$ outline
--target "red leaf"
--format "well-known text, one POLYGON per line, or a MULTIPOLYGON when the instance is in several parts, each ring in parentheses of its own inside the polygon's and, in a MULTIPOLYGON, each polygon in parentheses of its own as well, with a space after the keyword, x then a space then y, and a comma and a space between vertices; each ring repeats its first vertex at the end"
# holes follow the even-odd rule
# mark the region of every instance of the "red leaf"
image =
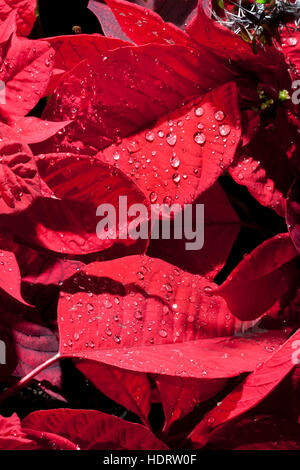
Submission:
POLYGON ((29 305, 24 300, 21 294, 21 277, 19 267, 16 259, 14 253, 6 250, 0 249, 0 288, 2 289, 15 299, 24 304, 29 305))
MULTIPOLYGON (((176 4, 176 8, 174 8, 173 0, 133 0, 133 3, 137 4, 146 8, 157 12, 164 20, 172 23, 184 29, 189 20, 195 15, 196 11, 197 0, 177 0, 176 4)), ((110 8, 101 1, 105 0, 90 0, 88 6, 88 7, 97 17, 106 36, 111 36, 121 38, 126 37, 114 16, 110 8)))
POLYGON ((125 371, 117 367, 113 367, 99 362, 79 360, 76 364, 77 368, 101 391, 110 398, 121 405, 139 416, 145 424, 148 424, 148 417, 151 405, 151 387, 146 374, 142 373, 139 374, 131 371, 125 371))
POLYGON ((40 179, 37 170, 36 163, 28 146, 18 142, 18 140, 11 140, 1 139, 0 146, 0 154, 1 158, 0 167, 0 208, 2 219, 4 214, 15 214, 26 209, 39 197, 41 192, 40 179))
POLYGON ((0 79, 5 85, 5 89, 1 91, 1 104, 5 104, 5 110, 14 115, 25 115, 35 106, 46 90, 50 77, 52 66, 52 58, 54 51, 46 41, 33 40, 17 37, 15 33, 9 38, 0 39, 0 79))
POLYGON ((281 110, 275 120, 268 126, 261 127, 258 133, 252 139, 249 144, 241 149, 240 156, 237 157, 229 169, 229 173, 237 183, 246 186, 252 195, 259 203, 272 209, 279 213, 279 215, 284 216, 285 210, 285 198, 295 176, 295 166, 293 161, 298 154, 297 149, 299 138, 298 130, 295 126, 289 119, 286 113, 281 110), (274 158, 277 162, 274 166, 274 158))
POLYGON ((21 424, 20 420, 16 414, 13 414, 11 417, 7 418, 0 416, 0 450, 35 450, 38 448, 34 440, 30 439, 26 434, 21 428, 21 424))
POLYGON ((57 36, 45 39, 55 51, 54 62, 54 70, 45 95, 51 95, 57 87, 59 83, 63 78, 65 72, 70 70, 82 61, 87 59, 92 60, 101 53, 103 53, 124 46, 129 45, 129 43, 116 39, 110 38, 106 38, 98 34, 79 34, 81 35, 63 36, 57 36))
POLYGON ((18 234, 19 238, 35 245, 39 245, 56 252, 76 254, 85 254, 104 250, 109 248, 117 242, 127 245, 136 244, 140 250, 146 250, 147 240, 134 240, 130 238, 119 241, 117 232, 117 240, 104 237, 102 239, 98 238, 96 231, 100 218, 96 216, 96 208, 103 203, 108 203, 113 205, 119 214, 119 195, 124 193, 127 197, 128 207, 134 203, 142 203, 147 207, 148 203, 143 194, 118 170, 92 158, 83 156, 79 157, 69 154, 49 154, 40 156, 37 162, 40 173, 54 196, 39 198, 31 209, 9 221, 10 230, 18 234), (20 234, 18 228, 21 224, 27 227, 27 231, 20 234))
POLYGON ((171 263, 187 271, 204 276, 208 279, 212 280, 224 266, 231 250, 240 228, 240 223, 238 217, 229 202, 225 193, 219 183, 215 183, 212 187, 203 193, 195 202, 195 204, 204 204, 204 247, 200 250, 191 250, 187 251, 185 248, 186 238, 179 240, 173 238, 170 240, 150 240, 149 248, 147 252, 149 256, 155 257, 171 263))
MULTIPOLYGON (((231 377, 253 369, 257 361, 265 359, 267 346, 277 347, 282 341, 283 335, 276 332, 272 335, 236 336, 224 337, 236 333, 249 325, 240 323, 234 319, 223 302, 209 296, 207 292, 212 288, 213 284, 199 276, 193 276, 161 261, 145 257, 134 256, 102 263, 93 263, 65 283, 62 290, 58 308, 58 315, 60 331, 60 357, 70 357, 81 360, 79 367, 84 374, 87 365, 88 377, 101 377, 102 367, 97 374, 97 362, 122 369, 124 374, 138 372, 138 380, 142 391, 148 388, 142 381, 140 374, 150 373, 175 377, 210 379, 231 377), (219 334, 222 338, 207 338, 208 335, 215 336, 219 334), (87 361, 93 361, 91 367, 87 361)), ((185 394, 188 401, 181 413, 183 414, 194 406, 201 392, 185 394)), ((135 397, 136 381, 132 380, 131 386, 127 389, 140 407, 141 396, 135 397)), ((101 392, 111 396, 111 385, 101 379, 101 392)), ((125 382, 130 385, 129 377, 125 382)), ((126 375, 121 375, 124 382, 126 375)), ((99 380, 94 378, 96 385, 99 380)))
MULTIPOLYGON (((108 5, 111 9, 126 36, 132 40, 135 43, 140 45, 152 43, 183 45, 193 47, 195 44, 186 33, 170 23, 166 24, 160 16, 154 12, 143 6, 136 5, 122 0, 105 0, 108 5)), ((95 6, 96 2, 91 3, 93 7, 92 11, 95 11, 95 6)))
MULTIPOLYGON (((57 337, 49 328, 44 325, 42 320, 37 312, 32 309, 24 307, 16 309, 14 304, 6 302, 5 308, 2 301, 2 306, 0 310, 0 337, 6 346, 6 365, 0 365, 4 376, 8 370, 18 377, 22 377, 29 373, 35 368, 52 357, 57 353, 58 345, 57 337)), ((59 363, 56 363, 36 376, 36 380, 46 380, 56 386, 61 386, 61 372, 59 363)))
POLYGON ((6 20, 12 12, 16 12, 16 16, 17 30, 20 35, 24 36, 28 36, 32 29, 36 18, 35 12, 36 4, 36 0, 0 0, 0 21, 2 22, 6 20))
POLYGON ((272 83, 276 76, 276 81, 284 83, 284 80, 288 79, 287 72, 283 56, 275 47, 266 45, 258 48, 257 54, 253 53, 251 45, 244 41, 239 35, 234 33, 224 26, 219 24, 216 20, 212 18, 212 0, 200 0, 198 4, 197 14, 186 28, 186 32, 197 42, 203 47, 207 48, 213 53, 227 61, 230 56, 230 64, 238 66, 238 70, 245 69, 249 72, 253 72, 259 75, 262 81, 266 83, 272 83))
POLYGON ((300 179, 295 181, 288 194, 288 197, 286 203, 286 217, 287 225, 292 240, 299 254, 300 254, 300 179))
POLYGON ((239 114, 235 86, 232 82, 207 94, 202 98, 192 102, 160 119, 152 127, 108 147, 95 157, 118 168, 134 181, 141 191, 149 197, 150 202, 160 204, 164 202, 169 205, 174 202, 178 204, 193 202, 198 195, 202 193, 215 183, 217 179, 232 162, 240 137, 239 114))
POLYGON ((70 125, 64 135, 46 143, 43 150, 39 149, 41 153, 51 149, 64 151, 83 152, 93 154, 123 137, 133 134, 182 104, 194 95, 199 96, 209 89, 227 81, 233 75, 224 67, 216 63, 213 56, 191 51, 182 46, 147 45, 138 47, 123 47, 97 55, 91 65, 86 61, 79 64, 66 75, 47 105, 43 115, 44 119, 58 121, 73 119, 74 123, 70 125), (212 74, 207 74, 207 69, 211 70, 212 74), (213 74, 217 67, 218 75, 213 74))
POLYGON ((296 330, 298 331, 292 336, 272 354, 270 358, 261 363, 257 362, 257 369, 253 372, 224 399, 218 406, 208 413, 192 432, 190 436, 191 441, 195 447, 202 447, 210 438, 210 433, 213 429, 246 412, 261 402, 276 387, 293 368, 295 364, 293 357, 294 350, 298 347, 300 335, 300 330, 296 330))
POLYGON ((157 439, 148 429, 139 424, 130 423, 116 417, 105 414, 98 411, 86 410, 77 410, 60 409, 56 410, 38 411, 27 416, 22 422, 22 428, 28 431, 32 430, 44 433, 54 433, 67 439, 76 445, 78 449, 85 450, 167 450, 165 444, 157 439))
POLYGON ((164 432, 166 432, 174 422, 181 419, 189 413, 192 412, 196 405, 210 399, 223 389, 227 381, 226 379, 213 379, 209 380, 201 379, 195 379, 175 377, 160 375, 157 379, 157 383, 160 393, 161 399, 165 414, 165 420, 164 432))
POLYGON ((298 280, 297 253, 289 237, 289 234, 285 233, 277 236, 263 243, 257 248, 241 262, 223 284, 215 290, 215 293, 224 297, 232 313, 242 320, 251 320, 257 318, 268 310, 288 292, 294 282, 298 280))
POLYGON ((105 36, 112 37, 128 41, 129 38, 126 35, 122 30, 119 24, 111 10, 106 4, 100 3, 100 1, 89 0, 88 7, 96 16, 100 23, 105 36))
POLYGON ((11 117, 9 124, 13 129, 16 134, 24 143, 31 144, 39 143, 52 137, 58 132, 63 129, 73 121, 56 122, 52 122, 43 120, 36 117, 29 116, 27 117, 11 117))

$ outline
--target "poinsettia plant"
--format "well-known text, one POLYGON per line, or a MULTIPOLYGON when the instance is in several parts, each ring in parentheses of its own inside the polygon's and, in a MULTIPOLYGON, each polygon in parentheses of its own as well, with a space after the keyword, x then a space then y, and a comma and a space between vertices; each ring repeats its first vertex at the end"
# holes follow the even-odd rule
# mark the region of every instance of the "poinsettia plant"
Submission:
POLYGON ((51 35, 51 16, 43 0, 0 0, 0 399, 0 450, 45 450, 292 449, 300 449, 299 367, 300 359, 300 120, 298 94, 300 71, 299 2, 181 0, 161 1, 89 0, 74 16, 74 25, 68 20, 61 35, 51 35), (196 236, 201 211, 202 242, 193 246, 191 235, 196 236), (112 225, 100 219, 113 209, 118 216, 112 225), (168 222, 167 237, 151 230, 168 222), (131 211, 124 215, 124 197, 131 211))

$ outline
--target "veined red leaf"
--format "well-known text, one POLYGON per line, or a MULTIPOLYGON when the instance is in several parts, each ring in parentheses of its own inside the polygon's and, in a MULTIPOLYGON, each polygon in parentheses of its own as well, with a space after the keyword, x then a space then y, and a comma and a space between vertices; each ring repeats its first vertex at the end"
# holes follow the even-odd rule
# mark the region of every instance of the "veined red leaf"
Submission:
POLYGON ((232 163, 240 138, 240 121, 235 84, 229 83, 161 118, 151 127, 106 148, 95 156, 96 158, 118 168, 134 181, 141 191, 148 196, 151 203, 170 205, 174 203, 180 204, 193 202, 197 196, 212 186, 227 167, 232 163))
POLYGON ((20 419, 18 418, 17 414, 13 414, 12 416, 7 418, 0 416, 0 450, 36 450, 38 447, 35 441, 28 437, 25 432, 22 431, 20 419))
POLYGON ((105 36, 110 37, 117 38, 121 40, 126 40, 126 41, 130 40, 122 30, 119 24, 110 8, 106 4, 99 1, 89 0, 88 7, 95 15, 98 19, 105 36))
POLYGON ((2 22, 6 20, 12 12, 16 12, 16 17, 17 31, 20 35, 24 36, 28 36, 32 29, 36 18, 35 12, 36 4, 36 0, 0 0, 0 21, 2 22))
POLYGON ((19 38, 14 32, 7 40, 0 42, 0 80, 5 85, 1 90, 1 105, 5 104, 5 109, 12 114, 23 116, 29 112, 38 102, 43 96, 49 82, 51 73, 54 51, 47 42, 38 40, 30 40, 26 38, 19 38))
MULTIPOLYGON (((250 325, 239 322, 231 314, 222 300, 209 295, 214 284, 198 276, 194 276, 164 262, 143 256, 132 256, 127 258, 101 263, 92 263, 66 282, 62 288, 58 308, 58 317, 60 332, 60 357, 72 357, 84 374, 87 366, 88 377, 92 379, 92 375, 100 377, 104 365, 116 367, 123 370, 123 374, 139 372, 137 379, 143 391, 147 384, 141 384, 140 374, 148 373, 175 377, 201 379, 221 379, 238 375, 243 372, 253 370, 258 360, 263 360, 268 353, 266 347, 278 347, 286 336, 282 333, 262 334, 237 336, 238 332, 247 329, 250 325), (100 362, 99 374, 95 371, 100 362)), ((185 407, 186 412, 199 398, 199 392, 185 395, 190 401, 185 407)), ((111 388, 100 378, 100 390, 112 397, 111 388)), ((132 385, 127 389, 133 399, 136 382, 132 380, 132 385)), ((138 407, 141 399, 139 395, 136 399, 138 407)))
POLYGON ((22 303, 28 305, 26 301, 23 298, 21 292, 21 276, 18 264, 15 256, 13 252, 1 249, 0 250, 0 288, 2 289, 12 297, 22 303))
POLYGON ((43 114, 44 119, 55 121, 73 120, 74 121, 67 129, 66 133, 60 137, 47 142, 39 149, 39 153, 48 152, 50 148, 83 153, 93 154, 126 136, 131 135, 153 123, 156 119, 181 106, 191 97, 201 95, 208 90, 232 79, 232 75, 228 69, 217 64, 213 56, 191 51, 183 46, 165 46, 153 44, 139 47, 127 46, 100 54, 90 64, 85 60, 65 75, 55 93, 48 103, 43 114))
POLYGON ((205 417, 196 427, 190 435, 190 439, 194 447, 202 447, 210 438, 210 434, 213 429, 235 418, 249 410, 261 402, 283 379, 294 367, 297 362, 299 352, 296 347, 299 347, 300 330, 298 330, 273 353, 269 359, 257 364, 257 368, 221 402, 218 406, 208 413, 205 417))
POLYGON ((84 60, 88 59, 93 60, 100 54, 130 44, 130 43, 117 39, 104 37, 98 34, 79 34, 81 35, 63 36, 57 36, 44 39, 55 50, 54 63, 54 69, 47 90, 44 94, 48 95, 52 94, 57 87, 59 83, 64 77, 64 73, 70 70, 84 60))
POLYGON ((297 150, 299 142, 299 137, 298 128, 289 118, 288 114, 284 111, 280 110, 275 120, 268 126, 262 127, 247 145, 243 147, 228 171, 234 180, 239 184, 246 186, 251 194, 259 203, 276 211, 279 215, 284 216, 285 210, 285 200, 288 191, 295 177, 296 165, 296 161, 298 154, 297 150), (276 159, 276 165, 274 165, 274 154, 276 159))
POLYGON ((212 380, 175 377, 159 375, 156 380, 159 390, 161 399, 165 414, 165 419, 164 432, 166 432, 175 421, 179 420, 194 410, 195 406, 205 401, 210 399, 226 386, 227 379, 210 379, 212 380))
POLYGON ((56 122, 46 121, 32 116, 22 117, 12 116, 9 123, 16 135, 24 142, 28 144, 33 144, 41 142, 53 137, 56 133, 60 131, 70 124, 73 121, 56 122))
POLYGON ((1 158, 0 167, 0 203, 1 219, 5 215, 15 214, 25 210, 40 196, 41 192, 40 180, 34 158, 30 149, 26 144, 19 143, 17 139, 12 140, 4 138, 0 144, 0 154, 1 158))
POLYGON ((299 280, 299 269, 297 261, 298 254, 291 241, 288 232, 277 236, 264 242, 249 255, 241 261, 224 283, 215 290, 216 295, 224 297, 232 313, 242 320, 252 320, 260 316, 273 306, 276 301, 280 301, 283 296, 288 293, 290 289, 299 280))
MULTIPOLYGON (((40 175, 48 186, 51 197, 39 197, 31 209, 3 222, 21 239, 30 243, 34 246, 39 245, 53 251, 68 254, 84 254, 106 250, 116 243, 139 246, 138 251, 146 249, 147 240, 135 240, 130 238, 119 240, 118 225, 116 229, 116 239, 110 238, 103 233, 99 237, 96 232, 97 226, 101 219, 95 213, 100 204, 112 204, 118 215, 119 211, 119 194, 126 195, 128 207, 135 203, 141 203, 148 208, 148 202, 145 197, 131 181, 117 169, 90 157, 67 154, 49 154, 38 156, 37 161, 40 175), (20 224, 27 227, 26 232, 22 233, 18 230, 20 224)), ((130 217, 119 226, 122 233, 134 217, 130 217)))
POLYGON ((75 361, 78 369, 101 391, 107 396, 132 412, 138 415, 145 424, 148 424, 148 416, 150 411, 152 400, 150 383, 146 374, 133 372, 108 365, 103 363, 92 361, 79 360, 75 361))
MULTIPOLYGON (((169 44, 175 44, 193 47, 195 44, 193 40, 183 31, 171 23, 165 23, 161 17, 156 13, 143 6, 138 5, 121 0, 105 0, 116 18, 126 36, 130 38, 135 43, 140 45, 152 43, 169 44)), ((95 3, 91 5, 95 9, 95 3)))
POLYGON ((22 428, 28 432, 31 430, 43 433, 53 433, 65 438, 76 445, 78 449, 85 450, 126 450, 167 450, 166 445, 160 441, 145 427, 139 424, 127 422, 119 418, 102 413, 98 411, 88 410, 81 410, 59 409, 57 410, 37 411, 27 416, 22 422, 22 428))
MULTIPOLYGON (((176 8, 174 8, 173 0, 134 0, 133 3, 154 11, 160 15, 164 20, 172 23, 184 29, 191 19, 196 13, 197 0, 177 0, 176 4, 176 8)), ((121 38, 126 37, 114 16, 110 8, 106 5, 104 0, 90 0, 88 6, 88 7, 97 17, 106 36, 111 36, 121 38)))

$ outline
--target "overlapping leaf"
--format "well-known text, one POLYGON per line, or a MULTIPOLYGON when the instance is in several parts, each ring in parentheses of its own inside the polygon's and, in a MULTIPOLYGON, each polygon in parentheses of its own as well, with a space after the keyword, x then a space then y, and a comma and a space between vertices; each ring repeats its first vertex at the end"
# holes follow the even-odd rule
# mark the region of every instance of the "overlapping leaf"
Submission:
POLYGON ((36 17, 35 12, 36 4, 36 0, 1 0, 0 5, 0 21, 2 22, 6 20, 12 12, 16 12, 16 18, 17 30, 20 35, 25 36, 29 35, 33 27, 36 17))
POLYGON ((295 366, 295 360, 292 359, 296 344, 296 350, 299 343, 300 334, 298 329, 279 349, 272 354, 270 358, 263 363, 258 363, 256 370, 249 375, 246 380, 235 389, 215 408, 203 419, 191 434, 190 438, 196 447, 201 447, 207 442, 210 433, 214 428, 231 420, 244 413, 258 404, 272 391, 295 366))
MULTIPOLYGON (((18 37, 15 33, 9 34, 5 34, 0 40, 0 78, 2 86, 1 89, 1 105, 5 104, 6 111, 22 116, 28 113, 38 102, 43 96, 49 82, 52 66, 54 51, 47 42, 18 37)), ((15 18, 13 14, 8 17, 6 24, 6 30, 13 30, 15 18)))
POLYGON ((22 422, 22 428, 30 434, 30 431, 37 431, 41 434, 55 434, 64 438, 74 445, 75 448, 85 450, 119 450, 167 450, 165 444, 160 441, 146 428, 138 424, 130 423, 122 420, 116 417, 105 414, 98 411, 86 410, 54 410, 34 412, 25 418, 22 422))
POLYGON ((284 296, 293 294, 295 287, 298 283, 299 277, 298 255, 290 239, 289 234, 284 234, 278 235, 262 244, 249 255, 245 257, 223 284, 215 291, 217 295, 223 296, 234 315, 243 320, 250 320, 258 317, 269 310, 277 301, 280 303, 284 296))
MULTIPOLYGON (((268 355, 267 347, 277 348, 284 338, 284 334, 277 332, 246 336, 230 336, 250 326, 237 321, 231 314, 223 300, 209 295, 214 285, 205 279, 184 272, 164 262, 146 257, 133 256, 129 258, 101 263, 92 263, 64 284, 58 307, 58 316, 60 332, 60 357, 73 357, 82 372, 88 371, 87 375, 96 383, 103 392, 111 396, 110 388, 101 377, 104 365, 116 367, 120 369, 138 373, 136 380, 142 392, 136 396, 133 392, 136 386, 134 380, 131 381, 131 395, 139 404, 143 392, 149 388, 139 375, 147 373, 173 377, 176 385, 176 378, 217 379, 231 377, 253 369, 259 360, 263 360, 268 355), (97 363, 100 363, 99 374, 97 372, 97 363)), ((182 415, 193 407, 201 394, 195 383, 194 393, 187 393, 186 387, 178 387, 178 401, 182 393, 186 394, 187 403, 180 413, 182 415)), ((160 381, 160 391, 167 390, 167 379, 164 383, 160 381)))
MULTIPOLYGON (((76 254, 83 254, 100 251, 110 248, 117 240, 104 234, 100 235, 96 232, 98 222, 102 219, 95 214, 98 206, 103 203, 111 203, 119 212, 119 194, 126 194, 128 202, 128 206, 136 202, 143 203, 147 208, 148 202, 144 196, 119 170, 97 160, 83 156, 79 157, 69 154, 50 154, 40 155, 37 161, 40 175, 48 186, 49 194, 36 200, 34 205, 27 210, 4 222, 21 239, 34 245, 42 246, 56 252, 76 254), (27 227, 26 232, 21 232, 17 229, 22 224, 27 227)), ((128 238, 120 241, 126 245, 137 243, 145 250, 146 240, 134 240, 128 238)), ((125 230, 125 226, 121 226, 120 231, 125 230)), ((131 216, 126 224, 131 222, 131 216)))

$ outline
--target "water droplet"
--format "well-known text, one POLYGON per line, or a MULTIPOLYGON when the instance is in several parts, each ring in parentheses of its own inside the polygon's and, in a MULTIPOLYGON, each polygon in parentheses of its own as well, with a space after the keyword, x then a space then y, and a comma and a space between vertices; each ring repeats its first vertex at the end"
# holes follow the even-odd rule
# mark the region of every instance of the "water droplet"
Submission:
POLYGON ((171 284, 168 283, 164 285, 164 286, 167 291, 167 292, 171 293, 173 292, 173 288, 172 288, 171 284))
POLYGON ((115 335, 114 337, 114 341, 118 344, 120 344, 121 340, 120 336, 115 335))
POLYGON ((297 40, 295 37, 289 37, 286 42, 289 46, 296 46, 298 41, 297 40))
POLYGON ((164 132, 161 130, 158 131, 158 136, 161 138, 165 137, 164 136, 164 132))
POLYGON ((140 270, 138 273, 137 271, 137 276, 139 280, 144 280, 144 275, 140 270))
POLYGON ((163 198, 163 202, 166 206, 170 207, 172 202, 172 200, 170 196, 165 196, 164 200, 163 198))
POLYGON ((138 146, 136 141, 132 141, 127 143, 127 149, 129 153, 133 153, 137 151, 138 150, 138 146))
POLYGON ((230 126, 225 124, 220 126, 219 127, 219 134, 222 136, 226 136, 230 134, 231 130, 230 126))
POLYGON ((159 335, 163 338, 167 337, 167 331, 163 329, 161 331, 160 329, 159 335))
POLYGON ((211 286, 205 286, 203 289, 203 290, 207 295, 211 295, 212 294, 212 290, 213 290, 211 286))
POLYGON ((118 161, 120 157, 120 152, 119 151, 115 151, 114 153, 113 151, 113 157, 115 161, 118 161))
POLYGON ((137 311, 134 316, 136 316, 134 317, 138 320, 142 320, 143 316, 142 312, 139 310, 137 310, 137 311))
POLYGON ((221 121, 223 120, 225 116, 223 111, 219 111, 215 112, 214 116, 217 121, 221 121))
POLYGON ((148 131, 145 136, 145 139, 149 142, 153 142, 154 140, 154 135, 153 131, 148 131))
POLYGON ((180 161, 177 157, 173 156, 172 156, 170 160, 172 168, 177 169, 180 165, 180 161))
POLYGON ((204 113, 204 111, 202 107, 198 107, 194 109, 196 110, 194 111, 196 116, 199 117, 203 115, 204 113))
POLYGON ((171 146, 174 146, 176 144, 177 138, 176 134, 175 134, 171 132, 167 134, 166 139, 167 143, 171 146))
POLYGON ((194 140, 197 144, 202 145, 206 142, 206 138, 204 134, 200 132, 198 132, 194 134, 194 140))
POLYGON ((149 198, 151 203, 155 203, 157 200, 158 196, 155 192, 151 192, 149 198))
POLYGON ((172 179, 175 184, 179 184, 180 182, 181 177, 180 176, 178 173, 175 173, 172 177, 172 179))
POLYGON ((106 308, 111 308, 112 306, 112 304, 109 299, 105 299, 103 303, 106 308))

